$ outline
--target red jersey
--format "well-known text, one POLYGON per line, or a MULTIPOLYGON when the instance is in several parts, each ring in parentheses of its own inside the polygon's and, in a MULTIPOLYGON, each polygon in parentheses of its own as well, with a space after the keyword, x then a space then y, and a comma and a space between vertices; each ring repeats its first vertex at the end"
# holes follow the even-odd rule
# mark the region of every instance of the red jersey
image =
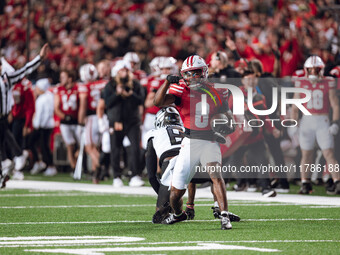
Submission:
MULTIPOLYGON (((179 84, 171 84, 168 93, 173 95, 180 99, 180 102, 176 106, 180 114, 185 128, 198 131, 211 130, 210 122, 212 117, 219 112, 220 107, 225 107, 227 104, 228 90, 219 89, 215 89, 212 85, 207 83, 205 86, 196 90, 191 90, 182 79, 179 84), (206 98, 207 108, 202 104, 203 98, 206 98)), ((228 109, 226 107, 225 111, 228 109)))
POLYGON ((13 87, 12 92, 14 103, 12 110, 12 112, 13 118, 17 119, 21 119, 25 118, 25 127, 33 128, 32 127, 32 121, 33 115, 35 111, 35 103, 34 96, 31 85, 32 86, 31 82, 27 79, 24 78, 21 82, 18 83, 13 87))
MULTIPOLYGON (((165 79, 161 79, 157 77, 153 76, 151 76, 148 80, 147 84, 146 85, 147 94, 157 91, 163 83, 164 83, 165 79)), ((145 113, 156 114, 160 109, 160 108, 156 106, 153 106, 145 109, 145 113)))
POLYGON ((137 70, 133 72, 134 77, 133 78, 139 81, 141 81, 144 77, 145 79, 147 75, 146 74, 143 70, 137 70))
POLYGON ((339 80, 340 76, 340 66, 337 66, 333 68, 330 72, 331 75, 336 77, 337 79, 337 87, 336 85, 337 90, 340 90, 340 78, 339 80))
POLYGON ((329 91, 331 89, 335 89, 335 81, 333 77, 325 77, 320 81, 314 84, 311 83, 307 78, 303 77, 304 78, 300 78, 295 81, 295 87, 308 89, 311 93, 311 98, 308 102, 303 104, 309 111, 312 114, 329 114, 330 110, 329 91))
POLYGON ((68 89, 67 89, 63 86, 57 86, 54 90, 54 94, 56 94, 60 99, 60 109, 64 114, 69 115, 74 119, 77 120, 78 118, 79 99, 78 86, 76 83, 72 88, 68 89))
POLYGON ((106 85, 108 81, 103 79, 95 81, 79 86, 79 93, 82 94, 86 94, 87 96, 87 110, 86 115, 91 115, 96 114, 96 109, 100 98, 100 94, 102 90, 106 85))

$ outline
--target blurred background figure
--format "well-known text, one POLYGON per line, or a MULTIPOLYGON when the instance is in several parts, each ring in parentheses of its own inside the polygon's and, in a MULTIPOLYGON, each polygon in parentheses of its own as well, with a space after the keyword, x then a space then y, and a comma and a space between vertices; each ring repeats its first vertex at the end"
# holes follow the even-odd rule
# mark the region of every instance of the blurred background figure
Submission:
POLYGON ((121 151, 123 148, 123 143, 129 145, 128 162, 132 175, 129 184, 131 186, 140 186, 144 185, 144 181, 141 178, 140 165, 140 134, 141 116, 139 108, 144 102, 144 92, 138 80, 133 79, 132 69, 131 68, 130 63, 123 60, 118 60, 112 70, 111 74, 112 78, 110 81, 105 87, 102 94, 104 100, 110 127, 111 157, 111 161, 114 172, 114 178, 113 187, 120 187, 124 185, 121 179, 122 171, 120 164, 120 159, 121 151))
POLYGON ((56 115, 60 118, 60 129, 63 139, 64 143, 66 144, 67 152, 68 159, 71 167, 74 171, 76 164, 76 158, 75 154, 77 146, 80 141, 80 134, 78 124, 79 97, 78 86, 75 82, 76 80, 76 75, 73 71, 63 70, 60 74, 60 84, 54 88, 54 111, 56 115))
POLYGON ((33 128, 34 128, 30 144, 32 144, 32 150, 34 165, 30 172, 32 174, 36 174, 45 169, 44 176, 53 176, 57 174, 57 170, 53 164, 53 160, 52 153, 50 147, 50 139, 52 131, 54 127, 54 120, 53 116, 54 112, 54 107, 52 103, 54 101, 54 97, 52 93, 48 90, 50 86, 50 82, 47 78, 43 78, 38 80, 35 87, 36 100, 35 103, 35 109, 36 109, 33 120, 33 128), (38 153, 37 148, 38 148, 42 156, 42 160, 41 161, 38 153))

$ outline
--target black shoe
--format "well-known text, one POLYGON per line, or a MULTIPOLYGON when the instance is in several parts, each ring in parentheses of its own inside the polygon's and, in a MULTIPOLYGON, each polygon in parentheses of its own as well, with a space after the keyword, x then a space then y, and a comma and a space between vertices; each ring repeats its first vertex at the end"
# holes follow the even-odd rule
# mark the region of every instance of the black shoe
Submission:
POLYGON ((221 217, 221 212, 219 207, 217 207, 214 206, 210 208, 213 210, 213 215, 215 218, 216 219, 222 218, 221 217))
POLYGON ((340 193, 340 181, 336 181, 338 182, 335 182, 332 186, 327 189, 326 193, 329 195, 339 195, 340 193))
POLYGON ((326 191, 330 189, 334 184, 334 182, 332 178, 329 178, 325 183, 325 187, 326 191))
MULTIPOLYGON (((2 175, 0 175, 0 188, 5 188, 6 186, 6 182, 10 179, 9 175, 5 174, 4 176, 2 175)), ((0 163, 1 165, 1 161, 0 163)))
POLYGON ((187 207, 186 208, 185 212, 187 215, 188 220, 193 220, 195 216, 195 210, 187 207))
POLYGON ((153 216, 152 221, 152 223, 157 224, 161 224, 164 219, 168 216, 172 209, 171 208, 169 204, 170 203, 165 203, 164 205, 159 208, 153 216))
POLYGON ((275 197, 277 194, 275 190, 270 188, 266 189, 263 189, 262 192, 262 196, 265 197, 275 197))
POLYGON ((311 194, 313 191, 312 184, 310 183, 302 183, 302 185, 299 191, 299 194, 311 194))
MULTIPOLYGON (((220 209, 221 208, 213 206, 215 207, 211 207, 212 210, 213 208, 213 214, 215 218, 216 219, 220 219, 222 218, 220 209)), ((231 222, 238 222, 240 221, 240 217, 237 215, 230 212, 228 212, 228 215, 231 222)))
POLYGON ((183 212, 178 216, 175 216, 175 214, 169 214, 169 216, 162 221, 162 224, 172 224, 183 221, 187 220, 187 213, 186 215, 185 211, 181 211, 183 212))
POLYGON ((231 222, 239 222, 241 220, 239 216, 230 212, 228 212, 228 215, 231 222))

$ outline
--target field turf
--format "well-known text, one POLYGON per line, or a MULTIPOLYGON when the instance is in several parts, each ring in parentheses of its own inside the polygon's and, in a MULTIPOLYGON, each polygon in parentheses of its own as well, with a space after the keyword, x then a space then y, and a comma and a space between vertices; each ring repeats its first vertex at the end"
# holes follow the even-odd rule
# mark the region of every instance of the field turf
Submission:
POLYGON ((90 192, 70 191, 48 191, 13 189, 6 189, 0 191, 0 254, 260 254, 267 253, 290 254, 340 254, 340 207, 303 205, 268 202, 263 202, 240 200, 231 200, 229 210, 242 217, 242 221, 233 223, 233 229, 228 231, 220 231, 220 222, 213 219, 211 207, 213 199, 197 199, 195 206, 196 215, 194 220, 171 225, 151 224, 151 218, 155 209, 155 196, 107 194, 90 192))

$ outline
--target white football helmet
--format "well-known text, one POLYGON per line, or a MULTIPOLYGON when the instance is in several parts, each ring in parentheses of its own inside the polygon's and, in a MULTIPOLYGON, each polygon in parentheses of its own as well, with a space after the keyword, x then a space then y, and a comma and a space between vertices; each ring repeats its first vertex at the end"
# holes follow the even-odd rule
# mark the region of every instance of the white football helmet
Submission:
POLYGON ((115 77, 117 75, 118 71, 124 68, 129 69, 127 70, 131 71, 131 67, 130 62, 128 62, 124 60, 118 60, 112 68, 111 71, 111 77, 115 77))
POLYGON ((181 72, 181 74, 188 87, 195 89, 201 86, 204 81, 208 78, 208 67, 204 60, 204 59, 197 55, 192 55, 185 59, 182 65, 181 72))
POLYGON ((176 64, 177 60, 175 58, 171 57, 165 57, 160 60, 159 67, 161 69, 171 69, 169 70, 163 71, 161 70, 162 73, 160 77, 162 79, 166 79, 167 75, 171 74, 176 75, 174 74, 178 74, 178 68, 176 64))
POLYGON ((132 52, 128 52, 124 55, 123 59, 126 61, 131 62, 129 63, 134 63, 134 67, 132 69, 136 70, 139 69, 140 59, 138 55, 136 54, 138 53, 132 52))
POLYGON ((158 129, 162 127, 171 126, 169 125, 183 126, 182 121, 179 113, 175 107, 166 107, 161 109, 157 112, 157 113, 155 117, 155 128, 158 129))
POLYGON ((321 58, 318 56, 311 56, 305 61, 304 66, 305 74, 308 79, 312 82, 314 82, 316 81, 323 76, 325 65, 321 58))
POLYGON ((159 65, 163 58, 167 58, 162 56, 158 56, 154 58, 153 58, 149 64, 151 70, 151 74, 154 76, 159 76, 161 73, 159 65))
POLYGON ((81 66, 79 70, 80 79, 83 83, 92 82, 90 81, 95 81, 98 77, 98 72, 96 68, 93 64, 89 64, 89 63, 81 66))

